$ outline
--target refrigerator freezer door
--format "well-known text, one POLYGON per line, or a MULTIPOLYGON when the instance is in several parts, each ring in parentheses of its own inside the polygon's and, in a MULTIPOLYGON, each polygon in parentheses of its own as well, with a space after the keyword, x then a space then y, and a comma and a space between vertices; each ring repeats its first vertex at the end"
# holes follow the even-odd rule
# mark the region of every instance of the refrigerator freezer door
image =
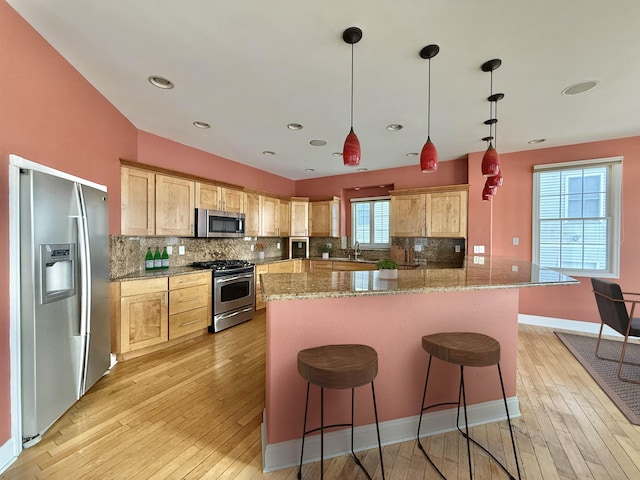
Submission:
POLYGON ((85 226, 89 247, 87 247, 91 295, 88 301, 88 311, 86 329, 87 335, 83 385, 81 395, 91 388, 104 374, 110 368, 110 323, 109 300, 109 257, 107 196, 105 192, 86 186, 80 186, 81 194, 84 199, 85 214, 86 222, 85 226))
MULTIPOLYGON (((46 289, 46 269, 41 264, 40 245, 76 245, 76 227, 79 210, 73 182, 34 171, 27 171, 21 175, 21 320, 22 394, 23 412, 23 437, 27 438, 35 436, 45 430, 63 414, 78 398, 78 372, 80 354, 78 347, 80 302, 78 293, 43 304, 43 293, 46 289)), ((77 268, 70 273, 76 276, 77 268)))

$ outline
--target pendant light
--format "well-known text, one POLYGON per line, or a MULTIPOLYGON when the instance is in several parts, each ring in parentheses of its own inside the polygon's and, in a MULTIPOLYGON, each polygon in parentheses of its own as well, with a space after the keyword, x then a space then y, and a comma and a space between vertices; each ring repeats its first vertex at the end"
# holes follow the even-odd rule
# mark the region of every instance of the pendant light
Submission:
POLYGON ((490 95, 487 99, 490 103, 490 118, 483 123, 489 125, 491 138, 487 149, 483 157, 481 169, 484 176, 489 177, 497 175, 499 171, 499 155, 492 142, 496 138, 497 124, 497 102, 505 97, 503 93, 499 93, 493 94, 493 71, 501 66, 501 59, 494 59, 486 62, 481 66, 482 71, 486 72, 490 72, 491 77, 490 90, 490 95))
POLYGON ((345 140, 343 151, 343 160, 345 166, 357 166, 360 164, 361 152, 360 143, 353 129, 353 103, 354 53, 354 49, 353 45, 361 40, 362 36, 362 31, 357 27, 349 27, 343 33, 343 39, 347 44, 351 44, 351 105, 350 109, 351 115, 351 126, 350 131, 345 140))
POLYGON ((437 151, 430 138, 430 103, 431 63, 431 59, 439 53, 439 46, 434 44, 424 47, 420 52, 420 57, 424 59, 428 59, 428 84, 427 119, 427 140, 421 151, 420 160, 420 165, 422 173, 432 173, 437 171, 438 165, 437 151))

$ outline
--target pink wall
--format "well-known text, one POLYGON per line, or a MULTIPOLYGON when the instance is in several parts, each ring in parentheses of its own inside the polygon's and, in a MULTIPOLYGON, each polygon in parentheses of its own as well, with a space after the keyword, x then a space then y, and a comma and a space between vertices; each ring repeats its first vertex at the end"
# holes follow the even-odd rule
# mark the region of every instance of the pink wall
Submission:
MULTIPOLYGON (((534 165, 587 159, 623 156, 622 219, 620 282, 625 291, 640 291, 640 255, 637 250, 640 233, 640 191, 636 185, 640 179, 640 136, 620 139, 521 152, 501 155, 500 160, 504 175, 504 184, 492 202, 481 202, 481 190, 485 180, 480 173, 481 152, 469 154, 469 180, 471 184, 469 206, 469 247, 480 244, 489 245, 491 254, 515 257, 531 261, 532 239, 532 169, 534 165), (512 238, 518 236, 520 241, 518 246, 512 246, 512 238)), ((520 298, 520 313, 560 318, 599 322, 589 278, 578 278, 582 283, 577 286, 522 290, 520 298)))
POLYGON ((285 196, 293 196, 295 192, 295 182, 291 180, 211 154, 202 151, 143 131, 139 131, 138 138, 138 161, 145 164, 153 165, 236 185, 285 196))
MULTIPOLYGON (((378 374, 374 381, 380 422, 418 415, 428 358, 421 345, 422 335, 449 330, 454 323, 458 331, 475 331, 495 337, 501 343, 501 365, 507 397, 516 395, 517 318, 518 294, 526 290, 547 290, 545 288, 472 290, 433 293, 274 301, 267 302, 266 403, 268 443, 273 444, 301 437, 306 383, 297 372, 297 352, 301 349, 336 343, 360 343, 372 346, 378 353, 378 374), (490 322, 478 322, 483 318, 492 318, 490 322)), ((496 367, 467 369, 466 382, 468 404, 474 404, 502 398, 496 367)), ((457 384, 449 380, 458 376, 458 367, 435 360, 429 389, 431 402, 436 403, 457 399, 457 384)), ((342 422, 349 413, 349 390, 327 391, 325 405, 327 422, 342 422), (341 402, 332 401, 337 395, 341 402)), ((370 389, 363 387, 356 390, 356 425, 370 424, 374 422, 370 389)), ((319 424, 319 391, 313 386, 308 417, 310 423, 319 424)))

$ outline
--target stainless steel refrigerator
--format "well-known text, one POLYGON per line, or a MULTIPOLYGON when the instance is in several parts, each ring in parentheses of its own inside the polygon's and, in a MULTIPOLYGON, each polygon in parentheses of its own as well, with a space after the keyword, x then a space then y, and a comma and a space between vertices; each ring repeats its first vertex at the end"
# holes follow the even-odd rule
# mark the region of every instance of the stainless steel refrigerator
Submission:
POLYGON ((110 365, 109 283, 108 271, 109 259, 107 200, 106 188, 47 168, 20 168, 20 220, 21 362, 22 432, 25 447, 30 446, 109 369, 110 365))

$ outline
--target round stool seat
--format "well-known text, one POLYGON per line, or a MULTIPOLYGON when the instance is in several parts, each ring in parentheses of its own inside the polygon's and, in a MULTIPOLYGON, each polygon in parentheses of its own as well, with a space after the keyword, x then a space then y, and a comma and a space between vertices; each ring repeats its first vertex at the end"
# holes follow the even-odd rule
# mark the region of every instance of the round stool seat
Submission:
POLYGON ((444 361, 463 366, 480 367, 498 364, 500 360, 500 346, 499 342, 490 336, 478 333, 466 332, 444 332, 423 336, 422 339, 422 345, 424 350, 431 355, 444 361))
POLYGON ((310 383, 321 387, 338 389, 355 388, 371 382, 376 377, 378 369, 378 360, 376 350, 369 346, 356 344, 346 344, 344 345, 327 345, 301 350, 297 357, 298 371, 303 378, 310 383))

